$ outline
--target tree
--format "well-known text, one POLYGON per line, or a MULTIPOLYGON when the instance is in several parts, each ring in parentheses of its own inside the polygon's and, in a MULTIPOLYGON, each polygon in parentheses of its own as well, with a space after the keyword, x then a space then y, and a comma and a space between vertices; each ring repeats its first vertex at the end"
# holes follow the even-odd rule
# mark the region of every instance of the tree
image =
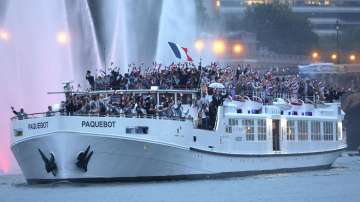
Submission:
POLYGON ((255 33, 260 46, 266 47, 271 51, 282 54, 296 54, 307 55, 318 43, 318 37, 312 30, 310 22, 302 15, 293 13, 287 4, 274 3, 272 4, 263 4, 250 7, 245 11, 245 15, 238 24, 237 28, 246 31, 255 33))

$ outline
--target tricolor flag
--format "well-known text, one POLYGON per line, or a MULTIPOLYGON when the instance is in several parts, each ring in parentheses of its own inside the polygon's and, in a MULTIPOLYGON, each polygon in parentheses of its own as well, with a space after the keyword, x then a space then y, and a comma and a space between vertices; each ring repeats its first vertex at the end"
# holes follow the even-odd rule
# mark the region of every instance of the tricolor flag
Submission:
POLYGON ((190 62, 194 61, 193 60, 189 54, 188 53, 188 49, 183 47, 181 47, 178 45, 172 42, 168 42, 169 45, 176 57, 180 59, 184 59, 190 62))

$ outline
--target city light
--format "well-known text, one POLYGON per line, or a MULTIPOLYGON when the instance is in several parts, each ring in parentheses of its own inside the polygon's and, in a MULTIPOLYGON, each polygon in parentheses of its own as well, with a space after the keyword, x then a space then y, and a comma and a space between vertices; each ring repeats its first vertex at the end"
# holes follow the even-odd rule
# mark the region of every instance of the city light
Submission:
POLYGON ((333 53, 331 56, 332 61, 333 60, 337 60, 338 57, 336 53, 333 53))
POLYGON ((235 44, 233 47, 233 51, 235 54, 239 54, 243 53, 244 48, 243 45, 238 43, 239 44, 235 44))
POLYGON ((349 57, 350 61, 354 62, 356 59, 356 55, 355 54, 351 54, 349 57))
POLYGON ((313 52, 312 54, 312 58, 315 59, 319 59, 319 55, 320 56, 318 52, 313 52))
POLYGON ((68 33, 64 32, 59 32, 57 35, 57 42, 60 44, 66 44, 68 43, 70 39, 69 38, 68 33))
POLYGON ((224 54, 225 50, 225 42, 222 40, 215 40, 213 43, 213 52, 216 54, 221 55, 219 54, 224 54))
POLYGON ((0 30, 0 39, 6 41, 8 41, 10 37, 10 36, 8 32, 4 30, 0 30))
POLYGON ((203 40, 197 40, 194 45, 197 51, 200 52, 204 49, 205 46, 203 40))

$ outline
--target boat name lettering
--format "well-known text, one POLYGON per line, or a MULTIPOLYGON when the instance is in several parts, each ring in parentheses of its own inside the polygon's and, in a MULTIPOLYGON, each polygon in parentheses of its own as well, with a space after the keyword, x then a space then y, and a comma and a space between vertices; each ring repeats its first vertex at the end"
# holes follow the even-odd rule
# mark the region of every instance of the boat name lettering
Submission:
POLYGON ((115 126, 115 121, 82 121, 81 125, 83 126, 81 127, 101 128, 114 128, 115 126))
POLYGON ((32 123, 28 124, 28 129, 32 130, 41 129, 48 128, 48 122, 40 122, 36 123, 32 123))

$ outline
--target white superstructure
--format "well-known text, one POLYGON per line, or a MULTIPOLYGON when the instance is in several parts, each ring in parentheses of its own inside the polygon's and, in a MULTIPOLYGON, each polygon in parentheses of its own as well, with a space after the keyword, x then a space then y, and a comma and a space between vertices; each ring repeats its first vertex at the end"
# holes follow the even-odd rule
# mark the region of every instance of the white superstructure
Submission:
MULTIPOLYGON (((194 178, 245 175, 259 173, 277 172, 324 168, 330 167, 335 160, 346 146, 345 138, 343 134, 342 121, 344 116, 339 103, 319 104, 310 104, 302 103, 293 105, 282 99, 277 99, 272 104, 266 105, 245 97, 238 101, 227 99, 222 105, 218 107, 214 129, 208 130, 198 128, 196 124, 198 118, 192 112, 194 108, 190 105, 184 105, 184 111, 190 112, 184 117, 132 116, 120 115, 116 116, 82 115, 65 116, 58 113, 53 116, 45 117, 41 114, 33 115, 24 120, 12 119, 12 150, 28 182, 33 183, 49 182, 59 180, 82 181, 138 180, 159 179, 194 178)), ((155 94, 166 93, 195 95, 194 91, 166 91, 157 90, 146 92, 155 94)))

